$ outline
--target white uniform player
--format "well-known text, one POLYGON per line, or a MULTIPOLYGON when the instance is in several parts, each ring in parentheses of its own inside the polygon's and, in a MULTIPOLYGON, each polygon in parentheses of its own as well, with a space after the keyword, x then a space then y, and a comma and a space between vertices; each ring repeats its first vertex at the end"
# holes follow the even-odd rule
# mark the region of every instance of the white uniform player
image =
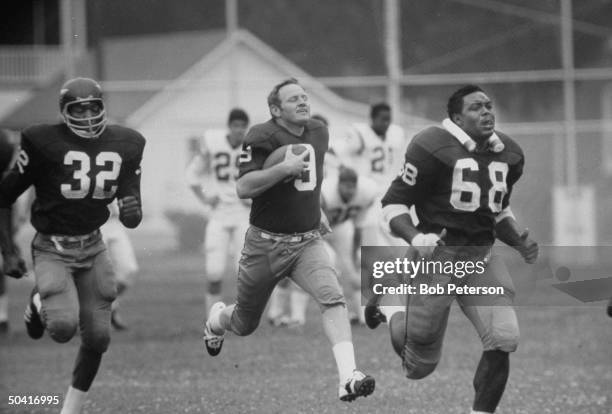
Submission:
POLYGON ((116 201, 108 205, 110 213, 109 219, 100 229, 105 244, 116 275, 117 283, 117 299, 113 302, 111 316, 111 322, 113 327, 118 330, 125 330, 127 326, 119 315, 118 311, 119 297, 124 294, 127 288, 132 286, 134 275, 138 272, 139 268, 133 247, 125 227, 121 223, 119 219, 119 208, 116 201))
MULTIPOLYGON (((355 248, 355 232, 361 232, 366 223, 367 214, 379 196, 379 190, 376 182, 364 176, 358 176, 353 168, 340 167, 337 173, 324 179, 321 190, 321 204, 333 231, 324 237, 330 248, 330 254, 334 259, 342 277, 346 297, 349 303, 349 311, 352 322, 365 324, 364 316, 361 307, 361 284, 360 273, 356 265, 355 248)), ((303 292, 293 290, 291 301, 291 324, 300 325, 305 322, 306 303, 307 297, 303 292)))
POLYGON ((407 146, 407 142, 403 129, 397 125, 390 124, 384 133, 380 135, 374 130, 372 126, 365 123, 355 123, 350 129, 347 137, 346 150, 352 159, 351 166, 372 179, 382 186, 387 186, 397 175, 402 165, 402 155, 407 146))
POLYGON ((196 196, 211 209, 205 236, 206 262, 206 275, 208 282, 206 299, 208 306, 221 300, 222 280, 228 263, 237 263, 237 257, 228 258, 228 252, 237 256, 249 222, 249 207, 244 200, 240 200, 236 194, 235 183, 238 173, 238 162, 242 148, 242 144, 249 122, 248 116, 243 110, 233 109, 230 113, 228 121, 228 130, 207 130, 200 142, 200 153, 194 157, 187 169, 187 181, 196 196))
POLYGON ((371 124, 357 123, 350 128, 343 150, 343 160, 346 165, 351 167, 375 181, 378 185, 379 191, 379 198, 375 203, 375 208, 371 209, 367 216, 362 240, 364 245, 405 245, 403 240, 391 236, 382 218, 382 208, 380 204, 380 198, 401 169, 403 161, 403 155, 408 145, 408 141, 403 130, 400 126, 391 124, 391 108, 385 102, 371 106, 371 124))

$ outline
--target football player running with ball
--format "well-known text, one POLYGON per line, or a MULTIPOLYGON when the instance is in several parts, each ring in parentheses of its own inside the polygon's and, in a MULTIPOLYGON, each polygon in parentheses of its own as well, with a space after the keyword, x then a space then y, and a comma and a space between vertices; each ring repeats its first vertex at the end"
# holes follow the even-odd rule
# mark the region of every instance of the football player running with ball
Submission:
POLYGON ((253 126, 247 135, 243 146, 237 190, 239 197, 253 199, 250 215, 250 227, 245 236, 245 243, 239 265, 236 303, 228 306, 219 301, 212 306, 204 330, 204 339, 208 353, 214 356, 220 352, 224 333, 229 330, 240 336, 250 335, 257 327, 272 290, 281 279, 288 277, 312 296, 321 309, 325 333, 331 342, 340 380, 339 398, 344 401, 351 401, 358 397, 371 394, 375 386, 375 379, 358 371, 356 367, 351 331, 345 300, 329 255, 324 245, 319 229, 325 221, 321 213, 320 200, 324 156, 328 148, 328 130, 321 122, 311 120, 308 95, 295 79, 288 79, 274 87, 268 97, 268 104, 272 119, 265 123, 253 126), (262 170, 266 160, 275 150, 290 143, 307 149, 298 155, 289 153, 281 162, 262 170))
MULTIPOLYGON (((382 201, 384 214, 393 233, 411 244, 412 253, 435 262, 460 261, 481 261, 487 265, 484 273, 458 279, 467 286, 484 281, 490 285, 503 287, 503 294, 480 297, 444 293, 439 295, 409 294, 405 312, 382 314, 376 306, 366 308, 366 323, 372 328, 388 320, 393 348, 401 357, 404 370, 408 378, 421 379, 432 373, 439 361, 451 304, 455 298, 476 329, 482 341, 483 352, 474 377, 475 396, 472 413, 493 413, 501 399, 509 373, 509 354, 517 349, 519 337, 518 323, 513 306, 513 285, 505 265, 498 256, 491 256, 491 248, 496 237, 517 250, 528 264, 536 261, 539 245, 528 237, 528 232, 520 230, 510 208, 510 193, 523 172, 524 156, 519 145, 502 133, 495 131, 495 117, 491 101, 479 86, 469 85, 456 91, 448 101, 448 117, 441 127, 430 127, 416 135, 406 151, 404 169, 392 183, 382 201), (420 223, 415 227, 408 210, 411 205, 415 206, 420 223)), ((445 286, 458 280, 447 274, 422 274, 413 280, 429 286, 445 286)))
MULTIPOLYGON (((32 243, 32 252, 36 282, 25 317, 28 334, 35 339, 41 338, 46 330, 55 342, 63 343, 69 341, 80 329, 81 343, 76 359, 71 384, 63 401, 62 414, 80 413, 88 392, 100 365, 102 354, 107 350, 110 339, 111 305, 117 294, 116 279, 99 228, 110 217, 107 205, 117 198, 119 207, 119 219, 124 226, 135 229, 142 217, 140 194, 140 166, 145 140, 138 132, 121 126, 108 125, 102 91, 96 81, 85 78, 75 78, 65 83, 61 89, 59 102, 63 123, 31 126, 21 133, 21 148, 15 165, 0 184, 0 207, 6 209, 14 203, 18 196, 31 186, 35 188, 36 196, 32 207, 31 222, 37 233, 32 243)), ((14 274, 10 267, 19 265, 18 253, 10 248, 10 227, 5 220, 0 227, 0 240, 5 259, 8 251, 12 253, 5 262, 6 274, 14 274)))

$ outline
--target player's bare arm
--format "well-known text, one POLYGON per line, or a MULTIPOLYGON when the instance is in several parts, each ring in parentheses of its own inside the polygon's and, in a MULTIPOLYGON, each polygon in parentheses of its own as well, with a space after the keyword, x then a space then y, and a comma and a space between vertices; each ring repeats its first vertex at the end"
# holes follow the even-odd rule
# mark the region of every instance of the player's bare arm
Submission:
POLYGON ((236 183, 236 190, 239 198, 244 199, 256 197, 275 185, 288 177, 297 177, 308 167, 308 163, 304 161, 309 152, 306 151, 294 157, 288 157, 283 161, 271 167, 264 170, 255 170, 248 173, 239 178, 236 183))

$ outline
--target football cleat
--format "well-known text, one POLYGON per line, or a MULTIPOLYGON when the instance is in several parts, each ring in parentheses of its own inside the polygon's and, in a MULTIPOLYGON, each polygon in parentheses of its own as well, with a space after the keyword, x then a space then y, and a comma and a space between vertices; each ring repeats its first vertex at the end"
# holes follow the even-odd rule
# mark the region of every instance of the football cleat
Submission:
POLYGON ((0 335, 4 335, 8 334, 10 330, 9 323, 8 321, 0 321, 0 335))
POLYGON ((612 299, 610 299, 609 303, 608 301, 607 311, 607 315, 612 318, 612 299))
POLYGON ((206 349, 209 355, 214 356, 218 355, 221 351, 224 339, 224 334, 219 335, 215 334, 212 330, 210 321, 214 318, 218 318, 220 312, 225 308, 225 304, 222 302, 217 302, 212 305, 209 311, 209 316, 204 326, 204 335, 203 337, 206 349))
POLYGON ((364 313, 365 319, 365 324, 371 329, 375 329, 382 323, 386 323, 387 321, 386 317, 381 311, 378 303, 382 297, 381 295, 373 295, 368 301, 365 307, 364 313))
POLYGON ((373 377, 364 374, 358 370, 354 370, 352 376, 347 380, 345 384, 341 384, 339 390, 339 399, 342 401, 351 402, 361 396, 366 397, 373 393, 375 386, 375 380, 373 377))
POLYGON ((42 337, 44 333, 44 327, 39 311, 41 305, 40 296, 38 292, 32 292, 32 293, 30 302, 26 308, 24 314, 24 319, 28 335, 33 339, 38 339, 42 337))

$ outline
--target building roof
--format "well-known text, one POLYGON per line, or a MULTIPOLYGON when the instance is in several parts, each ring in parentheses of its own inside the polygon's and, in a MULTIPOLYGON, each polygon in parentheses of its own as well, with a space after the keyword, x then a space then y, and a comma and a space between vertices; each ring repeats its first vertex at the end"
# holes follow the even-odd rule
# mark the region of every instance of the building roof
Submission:
MULTIPOLYGON (((180 89, 191 82, 218 60, 225 56, 239 44, 248 47, 266 61, 271 62, 282 72, 298 78, 312 92, 316 93, 326 101, 352 114, 363 116, 368 113, 368 105, 342 98, 297 66, 284 56, 246 30, 239 30, 228 36, 225 30, 186 32, 106 38, 101 44, 96 57, 90 52, 78 63, 77 76, 97 77, 101 81, 105 95, 109 115, 113 121, 137 126, 141 120, 154 111, 180 89)), ((35 123, 53 123, 58 121, 58 92, 64 80, 61 74, 47 84, 18 96, 24 101, 0 116, 0 126, 12 129, 20 129, 35 123)), ((421 125, 429 121, 404 114, 405 122, 415 121, 421 125)))
MULTIPOLYGON (((131 126, 138 127, 149 115, 154 113, 191 84, 196 84, 201 79, 203 74, 220 60, 228 56, 239 44, 246 47, 255 53, 263 60, 270 63, 286 76, 297 77, 310 93, 315 93, 322 99, 335 107, 341 108, 347 113, 361 117, 367 116, 369 112, 369 105, 346 99, 337 94, 264 42, 247 30, 237 30, 221 42, 206 55, 201 55, 200 59, 181 75, 173 81, 166 84, 162 90, 155 94, 141 106, 132 113, 126 120, 131 126)), ((409 114, 403 114, 404 122, 422 125, 432 121, 409 114)), ((269 84, 273 84, 279 80, 278 78, 269 79, 269 84)), ((258 81, 268 81, 263 78, 258 81)))
MULTIPOLYGON (((201 32, 183 32, 167 34, 107 38, 101 43, 98 55, 99 63, 96 71, 96 58, 93 53, 89 53, 81 59, 76 72, 78 76, 83 76, 97 78, 102 83, 110 117, 115 121, 122 122, 133 112, 163 88, 164 84, 178 77, 186 70, 221 43, 225 37, 225 32, 220 30, 201 32), (157 81, 152 84, 146 81, 157 81)), ((0 126, 11 129, 21 129, 31 124, 40 123, 54 123, 59 120, 58 103, 59 90, 64 81, 63 75, 58 75, 49 82, 29 90, 25 89, 19 93, 14 93, 12 99, 20 102, 12 102, 5 113, 0 114, 0 126)))
MULTIPOLYGON (((33 124, 46 123, 55 123, 60 120, 59 109, 59 92, 64 82, 64 76, 60 73, 50 78, 50 80, 33 88, 26 88, 22 89, 21 93, 14 95, 19 102, 13 102, 12 107, 5 113, 0 114, 0 126, 6 128, 14 130, 19 130, 33 124)), ((76 66, 76 72, 78 76, 90 77, 94 77, 94 59, 92 53, 86 53, 79 61, 76 66)))
POLYGON ((109 38, 102 43, 102 79, 110 81, 103 84, 107 99, 110 116, 116 120, 122 122, 163 88, 165 84, 177 78, 223 42, 227 32, 220 30, 201 32, 183 32, 166 34, 109 38))

